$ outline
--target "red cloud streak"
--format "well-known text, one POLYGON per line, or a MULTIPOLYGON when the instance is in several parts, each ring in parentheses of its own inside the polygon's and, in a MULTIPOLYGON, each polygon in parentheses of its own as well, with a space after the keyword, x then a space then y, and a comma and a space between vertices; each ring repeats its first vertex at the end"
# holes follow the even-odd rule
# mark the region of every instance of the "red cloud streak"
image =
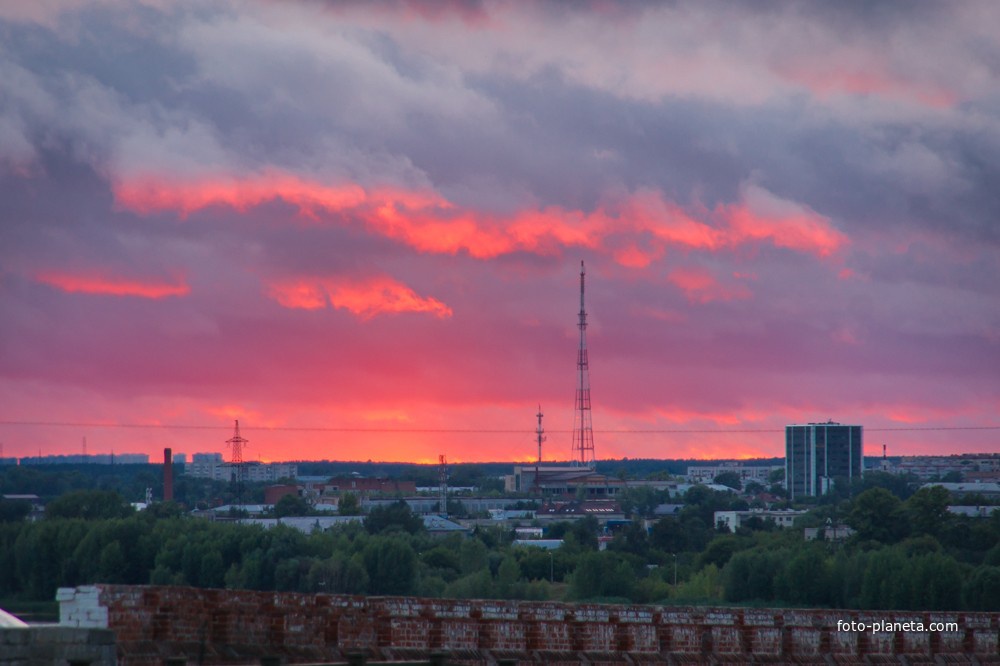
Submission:
POLYGON ((347 214, 378 234, 404 243, 421 252, 453 254, 463 251, 476 258, 486 259, 519 251, 547 254, 558 253, 563 247, 606 248, 608 239, 617 239, 612 255, 622 265, 640 267, 663 255, 668 246, 713 251, 761 241, 822 257, 835 253, 849 241, 827 218, 805 207, 781 199, 757 187, 748 187, 741 202, 700 212, 700 220, 653 190, 640 190, 623 197, 608 200, 591 213, 555 206, 526 210, 504 217, 458 208, 433 191, 381 188, 367 190, 355 184, 328 185, 286 173, 270 172, 259 176, 186 181, 146 178, 116 181, 113 192, 119 205, 142 214, 171 209, 185 216, 208 206, 228 206, 241 211, 270 201, 281 200, 296 206, 304 217, 317 220, 321 213, 347 214))
POLYGON ((37 275, 38 281, 69 293, 83 293, 87 294, 138 297, 152 299, 187 295, 191 288, 185 283, 176 284, 157 282, 146 282, 110 277, 49 272, 37 275))
POLYGON ((418 296, 411 288, 388 277, 379 277, 364 281, 337 279, 286 281, 272 284, 269 291, 272 298, 285 307, 304 309, 321 309, 329 303, 334 308, 345 309, 354 314, 367 319, 379 314, 418 312, 428 313, 440 318, 447 318, 453 314, 451 308, 435 298, 418 296))

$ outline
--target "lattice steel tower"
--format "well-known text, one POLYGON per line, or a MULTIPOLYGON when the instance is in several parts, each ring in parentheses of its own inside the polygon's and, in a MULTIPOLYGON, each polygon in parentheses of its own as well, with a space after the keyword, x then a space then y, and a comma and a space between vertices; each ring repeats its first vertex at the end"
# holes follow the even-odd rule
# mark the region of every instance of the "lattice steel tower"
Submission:
POLYGON ((231 461, 233 472, 232 480, 236 487, 237 505, 242 507, 243 503, 243 495, 245 475, 243 456, 243 448, 249 441, 241 436, 239 424, 238 420, 235 420, 234 435, 225 442, 231 446, 231 461))
POLYGON ((595 466, 595 458, 591 412, 591 403, 588 354, 586 342, 586 314, 584 302, 585 280, 585 264, 581 260, 580 287, 580 306, 578 326, 580 333, 577 368, 578 373, 574 417, 573 443, 571 457, 573 463, 591 467, 595 466))
POLYGON ((542 424, 543 415, 540 404, 537 415, 538 423, 536 432, 538 451, 538 455, 535 468, 535 474, 533 484, 533 490, 537 493, 541 493, 541 488, 539 480, 540 466, 542 462, 542 445, 545 440, 544 431, 542 424))

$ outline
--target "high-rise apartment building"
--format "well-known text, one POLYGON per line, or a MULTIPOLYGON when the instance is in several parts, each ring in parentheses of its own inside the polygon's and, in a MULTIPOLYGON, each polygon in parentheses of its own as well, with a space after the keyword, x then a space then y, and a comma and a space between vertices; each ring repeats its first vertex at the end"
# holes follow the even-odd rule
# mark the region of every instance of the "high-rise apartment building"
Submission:
POLYGON ((848 483, 862 475, 863 464, 862 425, 844 425, 830 421, 825 423, 814 423, 786 426, 786 453, 785 462, 786 484, 792 499, 804 496, 816 496, 825 494, 832 488, 835 479, 842 478, 848 483))

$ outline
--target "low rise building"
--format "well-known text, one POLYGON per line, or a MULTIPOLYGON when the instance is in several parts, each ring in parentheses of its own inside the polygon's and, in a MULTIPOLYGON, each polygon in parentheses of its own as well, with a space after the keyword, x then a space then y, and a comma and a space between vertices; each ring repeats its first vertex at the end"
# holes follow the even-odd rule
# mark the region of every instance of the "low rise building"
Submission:
POLYGON ((626 522, 626 518, 620 506, 617 502, 609 500, 588 500, 584 501, 552 501, 548 502, 536 511, 536 519, 543 522, 551 522, 563 520, 577 520, 592 516, 597 519, 599 524, 617 523, 626 522))
POLYGON ((15 502, 21 502, 27 504, 30 508, 28 511, 27 519, 30 521, 36 521, 44 517, 44 505, 38 495, 34 494, 5 494, 1 496, 4 501, 15 502))
POLYGON ((987 518, 1000 511, 1000 506, 986 505, 988 506, 947 506, 948 512, 957 515, 973 518, 987 518))
POLYGON ((809 541, 820 539, 828 541, 841 541, 848 538, 854 534, 855 530, 846 525, 840 524, 828 525, 824 527, 818 527, 804 528, 804 540, 809 541))
POLYGON ((238 480, 238 474, 245 482, 272 482, 285 478, 294 479, 297 475, 297 465, 289 463, 272 463, 246 462, 239 464, 214 460, 205 461, 197 460, 199 454, 195 454, 194 458, 191 463, 186 463, 184 469, 186 475, 197 478, 205 478, 226 482, 238 480))
POLYGON ((688 481, 694 483, 712 483, 716 477, 723 473, 730 472, 738 475, 744 488, 749 482, 755 482, 764 485, 768 485, 770 475, 775 471, 784 469, 784 465, 759 465, 755 466, 747 465, 741 462, 726 462, 718 465, 702 466, 689 466, 685 476, 688 481))
POLYGON ((987 483, 975 482, 955 483, 933 482, 922 485, 921 488, 941 487, 948 491, 954 497, 961 497, 967 495, 980 495, 987 499, 1000 499, 1000 483, 987 483))
POLYGON ((505 477, 505 491, 512 493, 532 493, 544 496, 561 497, 577 497, 582 494, 585 498, 614 497, 626 486, 624 481, 598 473, 590 467, 579 465, 564 465, 560 466, 544 464, 542 465, 519 465, 514 467, 514 473, 505 477))
POLYGON ((773 522, 778 528, 788 528, 793 526, 794 519, 808 512, 802 510, 771 510, 753 509, 744 511, 714 511, 714 525, 723 526, 733 533, 742 526, 753 520, 768 521, 773 522))

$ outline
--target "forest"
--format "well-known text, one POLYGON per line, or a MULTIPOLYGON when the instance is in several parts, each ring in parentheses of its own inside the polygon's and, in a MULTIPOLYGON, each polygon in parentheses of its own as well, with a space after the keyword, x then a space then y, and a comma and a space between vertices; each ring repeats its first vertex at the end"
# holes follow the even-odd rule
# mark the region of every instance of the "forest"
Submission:
POLYGON ((118 491, 99 488, 69 490, 48 502, 43 519, 31 522, 22 503, 0 500, 0 600, 52 600, 57 587, 94 583, 163 584, 290 591, 470 598, 553 599, 678 604, 736 604, 871 609, 1000 610, 1000 511, 988 518, 959 516, 948 512, 949 495, 940 488, 913 489, 873 474, 852 498, 829 497, 814 505, 794 529, 779 530, 769 521, 758 521, 734 534, 713 525, 713 511, 746 507, 744 499, 698 486, 672 501, 685 503, 678 515, 643 522, 665 495, 644 489, 629 490, 622 502, 634 520, 615 532, 605 551, 598 550, 599 525, 593 518, 547 525, 546 538, 562 538, 565 545, 554 551, 513 545, 513 530, 481 525, 468 536, 430 536, 404 503, 374 509, 359 523, 309 535, 283 525, 272 529, 187 516, 178 503, 161 502, 136 512, 118 491), (805 541, 801 527, 847 523, 857 532, 845 541, 805 541))

